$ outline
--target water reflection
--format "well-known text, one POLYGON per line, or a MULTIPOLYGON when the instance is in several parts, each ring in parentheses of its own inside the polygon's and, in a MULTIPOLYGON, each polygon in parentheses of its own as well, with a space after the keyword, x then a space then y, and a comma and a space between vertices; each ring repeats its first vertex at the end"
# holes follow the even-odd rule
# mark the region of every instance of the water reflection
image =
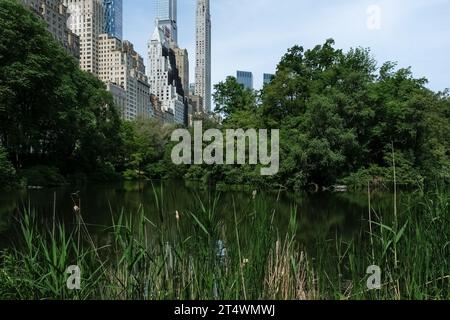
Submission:
MULTIPOLYGON (((52 189, 30 190, 2 193, 0 197, 0 236, 3 243, 7 240, 15 240, 14 217, 25 208, 32 208, 39 216, 51 218, 54 213, 59 219, 71 224, 74 220, 73 206, 79 206, 85 222, 95 231, 111 225, 112 218, 123 210, 133 215, 142 207, 150 221, 163 221, 167 219, 175 219, 178 211, 178 218, 188 212, 198 210, 199 198, 206 204, 211 203, 218 193, 214 190, 178 181, 162 182, 127 182, 101 185, 69 186, 52 189)), ((341 194, 323 193, 313 194, 303 193, 299 194, 258 192, 257 196, 250 192, 221 192, 217 210, 225 223, 233 223, 235 209, 238 217, 244 219, 246 215, 274 213, 274 225, 281 230, 287 229, 291 213, 294 209, 299 223, 298 237, 304 243, 314 242, 318 238, 335 237, 338 233, 342 238, 351 237, 363 228, 367 214, 367 194, 341 194), (262 205, 258 206, 260 212, 254 212, 254 196, 262 205)), ((390 206, 392 202, 389 196, 379 195, 373 201, 374 205, 390 206)), ((243 226, 243 232, 251 232, 252 225, 243 226)))

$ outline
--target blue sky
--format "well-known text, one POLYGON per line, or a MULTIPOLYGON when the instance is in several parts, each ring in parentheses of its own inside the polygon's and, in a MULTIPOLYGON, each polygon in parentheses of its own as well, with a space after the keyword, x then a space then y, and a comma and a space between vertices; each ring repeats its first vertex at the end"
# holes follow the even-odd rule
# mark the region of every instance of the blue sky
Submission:
MULTIPOLYGON (((277 63, 288 48, 296 44, 309 48, 322 43, 328 38, 335 38, 336 47, 346 49, 359 46, 371 48, 373 54, 379 63, 389 60, 398 62, 399 67, 411 66, 415 76, 429 78, 429 87, 437 91, 450 87, 450 0, 246 0, 211 0, 212 28, 212 78, 213 84, 223 80, 229 75, 235 75, 236 70, 253 71, 256 89, 261 86, 262 74, 275 72, 277 63), (380 8, 380 28, 374 30, 367 27, 368 16, 367 9, 374 4, 380 8)), ((145 59, 147 42, 154 29, 153 0, 124 0, 124 38, 134 43, 137 50, 145 59)), ((195 0, 178 0, 179 46, 188 49, 191 63, 191 81, 194 77, 195 39, 195 0)))

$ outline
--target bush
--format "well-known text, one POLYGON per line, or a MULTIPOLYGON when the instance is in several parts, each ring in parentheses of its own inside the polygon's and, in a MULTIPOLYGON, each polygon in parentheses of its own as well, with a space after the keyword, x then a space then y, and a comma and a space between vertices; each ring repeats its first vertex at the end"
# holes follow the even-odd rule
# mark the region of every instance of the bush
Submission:
POLYGON ((54 167, 40 166, 36 166, 24 170, 19 173, 25 180, 27 185, 30 186, 53 187, 67 184, 65 178, 60 174, 58 169, 54 167))
POLYGON ((113 165, 109 162, 104 162, 106 163, 99 163, 98 162, 96 171, 89 176, 89 180, 96 182, 108 182, 120 180, 120 176, 116 171, 113 165))
POLYGON ((4 149, 4 148, 0 146, 0 189, 8 189, 14 187, 18 185, 18 181, 15 169, 14 168, 8 158, 7 152, 4 149))

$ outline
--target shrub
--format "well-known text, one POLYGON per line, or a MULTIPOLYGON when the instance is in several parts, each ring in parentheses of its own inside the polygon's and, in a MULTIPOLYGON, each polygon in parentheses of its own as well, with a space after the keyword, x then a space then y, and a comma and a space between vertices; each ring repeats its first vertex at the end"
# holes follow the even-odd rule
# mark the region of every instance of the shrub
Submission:
POLYGON ((15 169, 14 168, 8 158, 7 152, 4 149, 4 148, 0 146, 0 189, 8 189, 10 188, 18 185, 18 181, 15 169))
POLYGON ((58 169, 54 167, 42 166, 35 166, 24 170, 19 173, 25 180, 28 186, 34 186, 51 187, 64 185, 67 183, 64 177, 60 174, 58 169))
POLYGON ((106 163, 98 163, 97 166, 96 171, 90 175, 89 179, 95 182, 108 182, 120 180, 120 176, 116 171, 113 165, 109 162, 104 162, 106 163))

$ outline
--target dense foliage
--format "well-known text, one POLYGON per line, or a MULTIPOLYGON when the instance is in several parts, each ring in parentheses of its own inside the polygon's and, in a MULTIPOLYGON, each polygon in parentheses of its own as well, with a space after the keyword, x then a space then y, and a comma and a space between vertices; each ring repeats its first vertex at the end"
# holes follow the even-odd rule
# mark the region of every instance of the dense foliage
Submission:
POLYGON ((105 180, 122 176, 128 179, 145 178, 182 178, 237 185, 282 186, 298 190, 310 186, 328 186, 339 183, 357 186, 366 185, 368 181, 378 184, 390 184, 395 167, 397 182, 408 185, 439 180, 446 181, 450 175, 450 96, 448 92, 436 93, 426 88, 427 80, 414 78, 410 69, 396 69, 395 64, 388 62, 378 67, 368 49, 356 48, 346 52, 334 48, 334 41, 330 40, 309 50, 296 46, 290 49, 278 65, 276 75, 272 82, 259 91, 247 90, 231 77, 216 85, 214 96, 217 114, 224 118, 221 124, 205 118, 203 128, 249 128, 280 129, 281 137, 280 172, 274 177, 262 177, 258 166, 174 166, 170 157, 173 144, 170 140, 171 126, 164 126, 153 120, 121 121, 113 104, 113 99, 99 80, 78 68, 77 63, 48 33, 43 22, 16 0, 0 0, 0 146, 5 150, 0 153, 0 181, 14 181, 15 171, 29 183, 43 184, 47 176, 51 176, 53 185, 64 183, 65 178, 105 180))
POLYGON ((7 151, 10 159, 17 171, 38 165, 44 165, 57 168, 64 175, 74 174, 80 172, 91 174, 96 173, 109 163, 114 163, 117 152, 117 143, 120 131, 120 119, 113 105, 112 97, 105 89, 103 84, 93 76, 80 70, 77 63, 46 30, 45 24, 31 12, 15 0, 0 0, 0 143, 7 151))
POLYGON ((0 146, 0 186, 11 187, 15 186, 18 183, 15 170, 8 158, 8 156, 5 150, 0 146))
POLYGON ((274 178, 262 180, 258 175, 257 168, 244 166, 240 169, 224 167, 219 170, 207 168, 205 175, 211 174, 211 170, 215 170, 214 176, 227 182, 261 184, 281 184, 289 188, 300 189, 311 184, 325 186, 340 183, 364 186, 369 181, 379 184, 391 182, 395 168, 398 182, 406 185, 446 180, 450 177, 450 98, 448 93, 435 93, 426 88, 427 80, 414 78, 410 69, 395 69, 395 63, 388 62, 378 68, 368 49, 357 48, 346 52, 334 48, 334 40, 327 40, 324 44, 307 51, 298 46, 291 48, 278 65, 276 77, 258 94, 242 87, 231 77, 215 86, 215 100, 218 111, 225 117, 223 128, 272 128, 281 130, 281 166, 279 174, 274 178))
POLYGON ((400 181, 412 183, 427 177, 434 179, 441 177, 448 178, 450 171, 448 134, 450 129, 449 120, 450 101, 448 95, 437 94, 427 89, 425 79, 415 79, 410 69, 394 70, 395 65, 389 62, 382 65, 378 71, 369 51, 364 49, 353 49, 346 53, 333 48, 333 40, 328 40, 325 44, 306 51, 300 47, 294 47, 283 57, 274 80, 263 92, 263 104, 261 108, 262 123, 270 127, 281 127, 283 131, 282 147, 283 156, 281 179, 294 186, 303 185, 305 181, 326 184, 334 183, 338 178, 361 176, 372 176, 384 179, 392 176, 391 169, 395 160, 400 181))

